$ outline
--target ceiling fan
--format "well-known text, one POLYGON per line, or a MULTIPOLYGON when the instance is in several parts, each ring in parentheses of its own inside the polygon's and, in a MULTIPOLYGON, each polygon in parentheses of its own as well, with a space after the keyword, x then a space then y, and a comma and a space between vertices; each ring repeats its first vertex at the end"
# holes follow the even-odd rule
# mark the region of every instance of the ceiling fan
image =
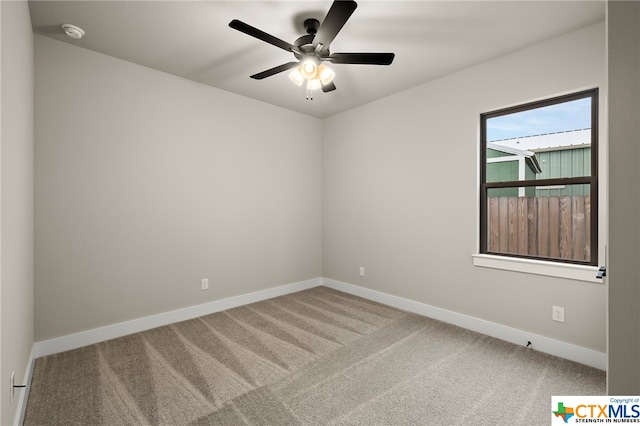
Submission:
POLYGON ((232 20, 228 25, 232 28, 287 51, 292 52, 298 61, 289 62, 250 76, 251 78, 260 80, 290 69, 294 69, 289 76, 293 82, 300 86, 307 81, 307 99, 312 99, 311 91, 321 88, 323 92, 329 92, 336 89, 333 79, 335 73, 322 62, 326 61, 337 64, 390 65, 393 61, 395 53, 330 53, 330 47, 331 43, 353 13, 357 6, 357 2, 350 0, 335 0, 322 23, 315 19, 308 19, 303 22, 307 34, 300 37, 292 44, 278 38, 236 19, 232 20))

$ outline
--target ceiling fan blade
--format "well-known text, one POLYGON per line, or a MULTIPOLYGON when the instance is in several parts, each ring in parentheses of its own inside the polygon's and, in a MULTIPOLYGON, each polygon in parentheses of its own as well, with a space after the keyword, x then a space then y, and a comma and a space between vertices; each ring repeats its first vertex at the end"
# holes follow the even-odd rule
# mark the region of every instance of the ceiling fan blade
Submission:
POLYGON ((393 53, 333 53, 324 59, 337 64, 356 64, 379 65, 390 65, 393 61, 395 54, 393 53))
POLYGON ((299 62, 289 62, 284 64, 270 69, 250 76, 251 78, 260 80, 265 78, 287 70, 295 67, 299 65, 299 62))
POLYGON ((269 34, 250 25, 236 19, 233 19, 229 24, 230 27, 251 36, 268 43, 287 51, 292 52, 295 46, 287 42, 269 34))
POLYGON ((313 40, 314 47, 318 47, 318 43, 323 45, 322 50, 328 50, 329 46, 333 40, 357 7, 357 3, 354 1, 335 0, 328 12, 313 40))
POLYGON ((326 93, 337 89, 334 83, 332 82, 329 83, 325 85, 322 85, 322 91, 326 93))

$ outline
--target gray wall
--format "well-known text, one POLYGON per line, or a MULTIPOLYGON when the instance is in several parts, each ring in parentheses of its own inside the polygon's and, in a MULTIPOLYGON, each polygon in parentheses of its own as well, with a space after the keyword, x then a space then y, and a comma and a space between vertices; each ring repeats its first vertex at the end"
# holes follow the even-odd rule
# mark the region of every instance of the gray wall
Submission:
MULTIPOLYGON (((341 114, 326 119, 324 125, 323 158, 323 273, 325 277, 373 289, 602 352, 606 351, 606 285, 537 275, 474 267, 471 259, 478 246, 478 199, 479 117, 481 113, 516 104, 591 87, 601 87, 601 123, 605 123, 605 26, 602 22, 341 114), (551 305, 565 306, 566 323, 551 321, 551 305), (365 266, 366 277, 358 276, 358 266, 365 266)), ((605 201, 601 205, 601 226, 606 226, 605 201)), ((602 137, 603 167, 606 159, 606 138, 602 137)))
POLYGON ((640 2, 609 2, 608 6, 609 118, 609 135, 611 162, 616 165, 610 169, 609 184, 610 222, 608 275, 610 284, 609 297, 608 390, 611 395, 640 394, 640 275, 640 201, 640 129, 639 125, 640 109, 640 2))
MULTIPOLYGON (((0 233, 0 334, 2 338, 0 350, 1 377, 0 382, 0 425, 11 425, 17 416, 18 398, 10 403, 9 384, 10 375, 14 370, 17 384, 24 384, 26 370, 34 339, 33 280, 33 53, 33 38, 29 13, 26 1, 12 2, 1 1, 0 5, 1 23, 1 90, 2 94, 0 119, 1 135, 0 180, 1 184, 0 195, 1 210, 0 233)), ((20 396, 23 391, 17 390, 16 397, 20 396)))
POLYGON ((319 120, 37 35, 35 39, 36 236, 35 241, 36 320, 35 333, 37 341, 321 276, 321 124, 319 120), (200 291, 201 278, 210 278, 210 291, 200 291))

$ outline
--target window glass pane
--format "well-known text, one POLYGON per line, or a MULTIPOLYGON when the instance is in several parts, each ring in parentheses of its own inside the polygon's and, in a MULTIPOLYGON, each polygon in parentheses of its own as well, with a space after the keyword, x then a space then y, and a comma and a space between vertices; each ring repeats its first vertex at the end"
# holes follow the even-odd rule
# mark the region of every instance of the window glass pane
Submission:
POLYGON ((563 185, 561 189, 556 186, 542 187, 527 187, 488 189, 486 224, 487 234, 487 252, 585 262, 591 260, 591 200, 589 184, 579 185, 563 185), (512 194, 504 193, 508 189, 512 194))
POLYGON ((486 140, 487 182, 493 182, 591 176, 591 97, 585 98, 493 117, 486 120, 486 140))

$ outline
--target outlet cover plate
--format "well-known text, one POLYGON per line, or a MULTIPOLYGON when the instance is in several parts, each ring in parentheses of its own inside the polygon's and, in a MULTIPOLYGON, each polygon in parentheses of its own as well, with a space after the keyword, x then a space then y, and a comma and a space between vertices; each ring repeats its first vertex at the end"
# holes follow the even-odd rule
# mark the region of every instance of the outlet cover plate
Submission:
POLYGON ((552 309, 552 320, 559 322, 565 322, 564 315, 564 307, 553 306, 552 309))

